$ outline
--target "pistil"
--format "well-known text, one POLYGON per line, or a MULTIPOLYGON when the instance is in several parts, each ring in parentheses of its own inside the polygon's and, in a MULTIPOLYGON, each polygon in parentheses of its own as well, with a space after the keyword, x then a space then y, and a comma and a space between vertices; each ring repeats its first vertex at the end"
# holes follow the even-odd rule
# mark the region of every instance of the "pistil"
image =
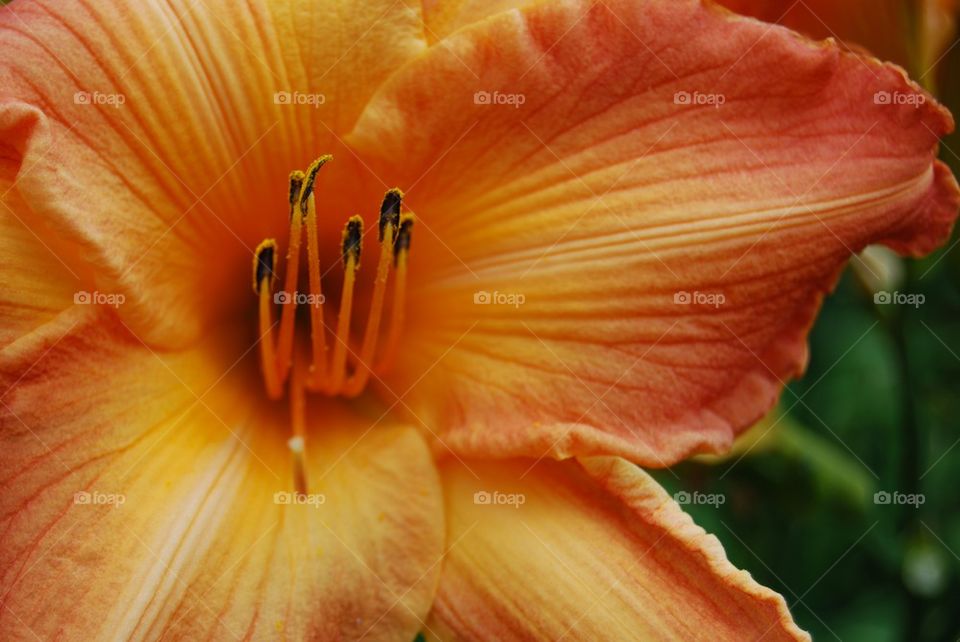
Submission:
POLYGON ((307 493, 307 482, 305 461, 306 435, 306 418, 305 379, 302 361, 298 360, 293 369, 293 374, 291 382, 290 409, 292 429, 293 436, 289 439, 288 444, 293 457, 293 474, 295 490, 299 493, 307 493))

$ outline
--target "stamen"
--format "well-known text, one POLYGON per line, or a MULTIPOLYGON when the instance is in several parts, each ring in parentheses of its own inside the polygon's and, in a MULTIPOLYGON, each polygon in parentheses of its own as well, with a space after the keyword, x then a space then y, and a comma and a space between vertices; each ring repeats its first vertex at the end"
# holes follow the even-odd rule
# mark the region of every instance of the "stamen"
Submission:
POLYGON ((336 395, 342 386, 345 378, 346 360, 352 314, 354 289, 361 251, 363 228, 363 220, 358 216, 353 216, 345 226, 342 237, 342 256, 344 268, 344 277, 333 357, 329 380, 324 388, 325 394, 336 395))
POLYGON ((379 223, 379 241, 383 241, 387 225, 392 225, 394 235, 398 227, 400 216, 400 212, 403 196, 403 192, 398 188, 392 188, 386 193, 381 205, 379 223))
POLYGON ((314 186, 318 171, 329 161, 333 159, 331 155, 323 155, 310 165, 305 177, 299 199, 301 212, 306 218, 308 254, 308 276, 311 299, 319 304, 310 306, 311 339, 313 354, 311 369, 313 377, 321 381, 327 374, 326 353, 327 352, 323 305, 319 303, 323 301, 320 273, 320 263, 317 230, 318 225, 314 192, 314 186))
POLYGON ((405 256, 410 249, 412 233, 412 229, 415 219, 412 214, 406 214, 401 217, 399 229, 395 243, 395 261, 399 262, 399 256, 405 256))
POLYGON ((300 195, 305 177, 302 171, 295 171, 290 174, 289 183, 290 233, 284 287, 286 298, 283 303, 277 352, 277 367, 280 380, 285 381, 289 373, 291 364, 294 339, 294 325, 297 303, 296 291, 298 278, 301 242, 302 218, 299 212, 300 195))
POLYGON ((284 297, 279 322, 274 322, 274 292, 277 282, 277 243, 272 239, 264 240, 256 249, 253 264, 253 289, 258 298, 261 368, 267 395, 274 400, 284 395, 284 385, 289 378, 291 436, 287 442, 292 455, 294 485, 298 493, 306 493, 308 486, 305 457, 306 431, 306 391, 354 397, 363 391, 374 369, 391 265, 396 269, 395 291, 391 301, 391 316, 385 347, 375 370, 388 369, 395 357, 404 325, 409 252, 414 218, 409 214, 401 214, 403 193, 395 187, 386 193, 380 207, 378 226, 380 251, 368 316, 358 355, 351 348, 352 317, 357 275, 362 254, 363 222, 360 216, 352 216, 344 227, 340 247, 344 273, 335 331, 336 342, 328 361, 327 332, 323 308, 315 182, 319 171, 332 157, 328 155, 315 160, 305 172, 296 171, 290 174, 288 200, 290 214, 289 237, 283 286, 284 297), (310 308, 311 359, 297 349, 296 315, 298 298, 299 266, 305 228, 306 232, 309 291, 312 301, 310 308), (273 328, 279 324, 279 335, 275 343, 273 328))
POLYGON ((358 269, 359 269, 362 246, 363 222, 360 216, 353 216, 348 221, 343 231, 341 245, 342 259, 345 265, 349 258, 353 258, 358 269))
POLYGON ((275 277, 275 273, 276 259, 275 255, 276 243, 274 239, 266 239, 259 244, 254 253, 252 286, 255 294, 259 295, 261 291, 264 279, 272 282, 275 277))
POLYGON ((380 361, 375 369, 380 372, 389 370, 395 358, 404 324, 406 304, 405 300, 407 275, 407 264, 411 241, 414 218, 412 214, 404 214, 401 219, 399 229, 394 246, 394 257, 396 272, 393 301, 392 302, 390 327, 386 346, 380 361))
POLYGON ((374 290, 361 349, 355 371, 344 388, 343 395, 347 397, 354 397, 362 391, 368 380, 372 370, 372 365, 378 339, 384 301, 390 268, 394 261, 394 245, 399 227, 400 211, 403 194, 398 188, 387 191, 381 206, 379 224, 380 254, 374 290))
POLYGON ((273 312, 272 287, 276 279, 276 242, 272 239, 266 239, 256 248, 253 265, 254 290, 259 297, 259 317, 261 365, 265 386, 268 396, 272 399, 279 399, 282 395, 282 384, 279 379, 276 367, 273 336, 273 312))

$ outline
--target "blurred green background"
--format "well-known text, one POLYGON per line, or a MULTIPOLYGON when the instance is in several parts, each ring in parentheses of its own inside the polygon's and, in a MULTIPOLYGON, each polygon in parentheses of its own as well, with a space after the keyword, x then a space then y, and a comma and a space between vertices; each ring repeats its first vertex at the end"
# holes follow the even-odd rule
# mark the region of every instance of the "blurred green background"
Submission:
POLYGON ((811 337, 811 362, 806 376, 788 386, 777 412, 747 436, 762 438, 724 460, 688 462, 654 475, 672 492, 722 493, 727 500, 720 506, 686 504, 695 521, 720 539, 733 563, 785 596, 798 623, 818 640, 841 639, 847 642, 901 640, 958 640, 960 633, 960 446, 958 382, 960 378, 960 253, 939 254, 908 266, 901 292, 924 293, 927 302, 920 307, 876 306, 848 269, 835 294, 828 299, 811 337), (875 504, 874 493, 882 491, 924 495, 922 505, 875 504))
MULTIPOLYGON (((824 306, 810 338, 810 363, 805 377, 788 385, 777 410, 745 436, 732 456, 719 460, 699 459, 653 474, 672 492, 722 493, 727 501, 719 506, 689 504, 684 507, 702 527, 720 539, 733 563, 784 595, 798 624, 819 640, 863 642, 960 640, 960 393, 960 238, 955 230, 949 243, 922 261, 900 261, 902 280, 879 289, 925 296, 923 305, 875 305, 873 293, 852 265, 824 306), (922 494, 921 505, 875 503, 875 492, 922 494)), ((923 65, 899 61, 956 115, 960 113, 960 41, 955 30, 923 65)), ((960 135, 954 133, 942 143, 940 158, 960 176, 960 135)), ((923 49, 923 20, 904 19, 910 51, 923 49)), ((933 0, 925 5, 948 7, 956 20, 960 3, 933 0)), ((913 12, 924 3, 899 1, 913 12)), ((877 0, 877 11, 896 3, 877 0)), ((829 30, 845 28, 840 21, 829 30)))

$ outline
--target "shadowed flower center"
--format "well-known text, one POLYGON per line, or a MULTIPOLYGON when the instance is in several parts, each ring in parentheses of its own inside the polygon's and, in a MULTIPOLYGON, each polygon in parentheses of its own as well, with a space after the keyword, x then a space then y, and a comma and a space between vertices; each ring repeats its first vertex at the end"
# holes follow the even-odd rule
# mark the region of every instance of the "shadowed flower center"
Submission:
POLYGON ((413 222, 411 213, 401 214, 403 192, 395 188, 387 191, 380 207, 378 226, 379 258, 365 327, 360 338, 351 336, 354 291, 359 268, 364 234, 363 220, 359 215, 350 216, 343 229, 340 251, 343 270, 343 284, 338 306, 328 306, 322 288, 320 264, 317 214, 314 187, 318 172, 333 157, 326 155, 313 162, 306 172, 293 171, 289 184, 290 225, 283 288, 277 291, 278 246, 274 239, 266 239, 257 247, 253 263, 253 289, 258 299, 260 362, 264 386, 269 399, 281 399, 289 391, 293 435, 288 443, 294 457, 294 479, 299 492, 305 492, 306 481, 303 463, 305 446, 305 394, 310 392, 330 397, 354 398, 363 391, 371 376, 387 371, 394 359, 403 327, 408 260, 413 222), (309 342, 297 343, 296 312, 298 305, 306 305, 309 311, 309 342), (395 272, 389 324, 385 339, 381 341, 381 326, 391 271, 395 272), (298 287, 304 231, 306 235, 307 270, 307 290, 298 287), (280 320, 274 322, 274 307, 281 306, 280 320))

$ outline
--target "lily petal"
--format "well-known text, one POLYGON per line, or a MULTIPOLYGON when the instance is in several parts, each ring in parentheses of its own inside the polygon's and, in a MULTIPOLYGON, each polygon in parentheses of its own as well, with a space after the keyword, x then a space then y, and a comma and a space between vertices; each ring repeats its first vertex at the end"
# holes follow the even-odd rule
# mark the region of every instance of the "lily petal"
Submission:
POLYGON ((231 379, 210 365, 219 361, 199 352, 153 355, 122 328, 89 307, 72 316, 66 315, 5 349, 0 366, 0 470, 4 470, 0 506, 4 546, 0 552, 0 627, 15 636, 49 639, 142 639, 215 637, 221 639, 410 639, 422 628, 439 574, 444 524, 439 484, 427 447, 414 430, 396 427, 365 431, 371 423, 335 407, 311 409, 307 454, 310 472, 308 503, 291 504, 290 454, 285 445, 285 413, 251 409, 231 379))
POLYGON ((515 461, 504 465, 472 462, 448 464, 442 471, 448 517, 448 547, 437 597, 428 624, 442 640, 529 639, 713 640, 788 640, 809 639, 793 622, 782 597, 752 580, 748 572, 735 569, 727 560, 719 542, 696 525, 651 477, 636 467, 618 458, 592 458, 581 462, 515 461), (511 497, 519 501, 497 504, 493 492, 504 502, 511 497))
POLYGON ((12 204, 16 199, 8 196, 0 201, 0 282, 4 283, 0 291, 0 349, 50 320, 73 303, 73 297, 78 291, 79 279, 77 272, 44 245, 45 241, 17 217, 16 211, 24 211, 24 207, 12 204))
POLYGON ((938 139, 954 125, 949 114, 895 68, 695 0, 591 3, 584 0, 542 4, 496 16, 456 33, 392 76, 376 95, 348 139, 381 175, 402 176, 408 203, 422 223, 411 271, 409 326, 404 362, 388 383, 418 415, 439 428, 440 446, 475 457, 615 454, 649 466, 669 465, 693 452, 725 450, 735 436, 772 407, 785 381, 801 373, 808 357, 805 339, 822 300, 851 254, 879 241, 911 256, 929 252, 948 236, 960 201, 956 180, 935 157, 938 139))
POLYGON ((98 267, 99 289, 126 293, 125 316, 141 335, 154 343, 185 344, 218 314, 230 309, 245 293, 236 283, 258 241, 285 230, 287 175, 291 169, 304 167, 320 153, 338 151, 337 137, 349 131, 369 97, 387 74, 426 48, 418 2, 411 0, 346 0, 305 4, 296 0, 258 0, 240 5, 226 1, 147 0, 130 4, 75 0, 25 0, 0 7, 0 118, 5 132, 30 130, 7 160, 15 165, 28 226, 41 217, 61 236, 81 245, 87 258, 98 267), (51 141, 56 143, 56 153, 44 154, 51 141))
MULTIPOLYGON (((78 292, 82 277, 86 275, 83 262, 75 248, 66 247, 57 240, 51 229, 33 216, 29 207, 16 189, 16 177, 21 168, 18 158, 33 135, 33 125, 16 118, 12 119, 0 117, 0 281, 4 286, 0 291, 0 348, 47 322, 73 303, 73 296, 78 292)), ((56 153, 52 145, 36 150, 38 156, 56 153)), ((30 166, 25 166, 22 171, 27 175, 33 170, 30 166)))
POLYGON ((423 18, 428 34, 432 41, 437 41, 447 37, 455 31, 502 12, 535 4, 539 0, 423 0, 423 18))

